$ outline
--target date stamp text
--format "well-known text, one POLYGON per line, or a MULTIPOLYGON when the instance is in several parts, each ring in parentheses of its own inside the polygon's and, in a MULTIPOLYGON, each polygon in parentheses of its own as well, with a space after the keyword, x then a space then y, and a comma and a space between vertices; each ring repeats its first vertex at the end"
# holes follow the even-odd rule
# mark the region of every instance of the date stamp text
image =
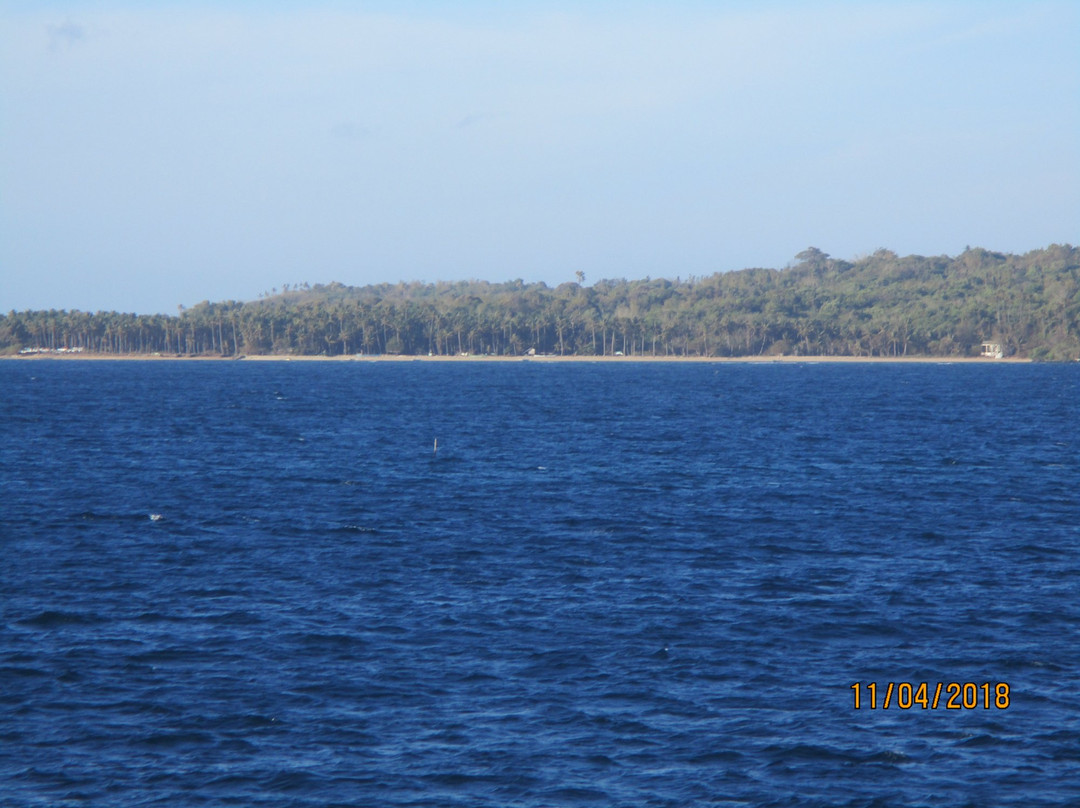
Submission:
POLYGON ((918 709, 976 710, 1007 709, 1010 705, 1010 686, 1003 682, 995 683, 985 682, 914 683, 910 682, 866 683, 858 682, 851 685, 854 698, 854 709, 918 709))

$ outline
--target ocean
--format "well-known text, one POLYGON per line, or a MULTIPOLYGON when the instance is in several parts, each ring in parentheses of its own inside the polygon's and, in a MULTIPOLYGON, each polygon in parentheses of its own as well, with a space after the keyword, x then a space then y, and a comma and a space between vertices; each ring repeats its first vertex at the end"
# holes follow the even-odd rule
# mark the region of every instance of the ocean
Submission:
POLYGON ((1080 795, 1080 365, 862 364, 117 362, 0 361, 0 806, 875 806, 1073 806, 1080 795))

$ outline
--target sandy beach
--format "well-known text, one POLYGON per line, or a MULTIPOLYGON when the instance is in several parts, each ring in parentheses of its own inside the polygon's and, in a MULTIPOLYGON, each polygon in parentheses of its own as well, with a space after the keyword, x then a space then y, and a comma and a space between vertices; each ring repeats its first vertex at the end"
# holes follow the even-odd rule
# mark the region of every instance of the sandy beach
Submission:
POLYGON ((1031 359, 1014 357, 999 359, 980 357, 942 357, 920 356, 896 357, 814 356, 679 357, 673 356, 570 356, 548 355, 522 356, 449 355, 435 356, 387 355, 289 356, 285 355, 197 356, 129 354, 82 353, 46 353, 0 357, 2 359, 21 361, 194 361, 228 362, 233 361, 258 362, 429 362, 462 363, 523 362, 552 363, 574 362, 633 363, 851 363, 892 363, 1005 364, 1030 363, 1031 359))

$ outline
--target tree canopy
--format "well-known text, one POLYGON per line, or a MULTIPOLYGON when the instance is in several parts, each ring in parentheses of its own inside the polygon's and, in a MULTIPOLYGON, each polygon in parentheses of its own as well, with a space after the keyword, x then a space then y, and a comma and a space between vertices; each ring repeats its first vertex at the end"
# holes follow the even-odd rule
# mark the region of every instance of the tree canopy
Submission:
POLYGON ((601 280, 584 287, 584 275, 553 288, 543 283, 475 281, 382 284, 359 287, 303 284, 248 302, 202 302, 173 316, 50 310, 0 314, 0 352, 71 349, 118 354, 218 355, 469 354, 521 355, 531 350, 541 354, 687 356, 823 355, 876 357, 976 355, 983 340, 1001 344, 1006 355, 1055 360, 1080 359, 1080 249, 1067 245, 1053 245, 1018 256, 971 247, 956 257, 899 256, 885 249, 852 261, 837 260, 813 246, 797 254, 795 263, 783 269, 749 269, 690 279, 601 280))

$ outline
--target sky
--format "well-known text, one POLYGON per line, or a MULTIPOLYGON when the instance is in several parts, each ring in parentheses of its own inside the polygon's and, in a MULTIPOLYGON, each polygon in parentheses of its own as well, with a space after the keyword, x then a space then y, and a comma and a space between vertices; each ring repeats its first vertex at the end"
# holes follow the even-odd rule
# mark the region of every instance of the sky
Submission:
POLYGON ((0 9, 0 311, 49 308, 171 313, 204 300, 249 300, 288 284, 464 280, 569 282, 583 271, 587 284, 603 278, 688 277, 751 267, 784 267, 809 245, 849 261, 884 247, 901 254, 956 255, 970 245, 1017 253, 1080 240, 1080 5, 1074 2, 533 2, 171 2, 8 0, 0 9))

